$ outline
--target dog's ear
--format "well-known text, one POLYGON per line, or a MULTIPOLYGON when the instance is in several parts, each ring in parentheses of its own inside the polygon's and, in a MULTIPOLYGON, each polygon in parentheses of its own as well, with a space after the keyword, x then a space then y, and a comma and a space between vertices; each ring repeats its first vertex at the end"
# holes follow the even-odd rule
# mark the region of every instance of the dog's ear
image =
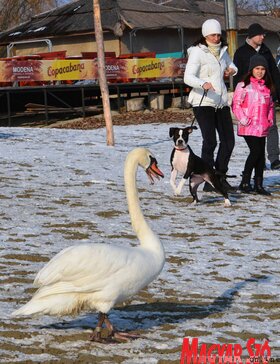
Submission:
POLYGON ((170 138, 174 136, 175 130, 177 128, 171 127, 169 130, 169 136, 170 138))
POLYGON ((194 129, 195 130, 198 128, 195 126, 190 126, 192 127, 187 127, 188 133, 192 133, 194 129))

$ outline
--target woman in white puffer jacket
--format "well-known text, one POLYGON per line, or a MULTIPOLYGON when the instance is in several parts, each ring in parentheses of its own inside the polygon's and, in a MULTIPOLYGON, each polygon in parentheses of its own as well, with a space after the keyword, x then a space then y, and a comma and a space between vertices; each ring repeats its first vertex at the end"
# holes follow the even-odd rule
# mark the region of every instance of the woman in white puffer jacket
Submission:
MULTIPOLYGON (((192 87, 188 101, 192 104, 194 113, 201 130, 203 140, 201 157, 215 169, 225 189, 229 192, 233 190, 226 179, 226 175, 230 158, 233 150, 235 141, 231 115, 227 97, 227 89, 223 77, 237 74, 237 68, 233 63, 227 52, 227 47, 221 36, 221 27, 219 22, 214 19, 209 19, 202 24, 202 33, 203 37, 188 50, 188 60, 185 71, 184 77, 184 81, 187 85, 192 87), (214 154, 217 144, 217 140, 216 131, 219 136, 219 146, 216 158, 214 161, 214 154)), ((211 190, 210 185, 205 185, 204 190, 207 191, 211 190)))

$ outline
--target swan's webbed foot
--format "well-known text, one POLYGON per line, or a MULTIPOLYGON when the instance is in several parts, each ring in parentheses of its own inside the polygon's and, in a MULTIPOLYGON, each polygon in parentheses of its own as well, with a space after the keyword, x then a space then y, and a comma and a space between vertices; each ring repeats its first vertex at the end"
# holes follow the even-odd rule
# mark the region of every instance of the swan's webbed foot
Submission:
POLYGON ((128 342, 139 338, 140 336, 132 333, 122 332, 115 331, 114 328, 106 314, 100 312, 99 315, 98 322, 96 327, 93 331, 93 334, 90 336, 90 340, 95 342, 106 343, 117 343, 121 341, 126 342, 128 342), (101 335, 103 323, 106 327, 108 332, 107 336, 104 337, 101 335))
POLYGON ((99 342, 103 343, 106 342, 106 339, 101 336, 102 328, 103 324, 105 321, 105 319, 108 319, 106 314, 105 314, 101 312, 99 313, 98 322, 96 327, 93 331, 93 333, 90 337, 91 342, 92 341, 99 342))
POLYGON ((130 342, 139 338, 140 338, 140 336, 135 334, 123 332, 113 332, 112 334, 105 337, 103 337, 101 336, 101 332, 94 330, 93 334, 90 337, 90 341, 107 344, 116 344, 122 342, 130 342))
POLYGON ((140 338, 140 336, 136 334, 124 332, 113 332, 113 338, 118 341, 131 342, 129 341, 135 340, 139 338, 140 338))
POLYGON ((106 339, 101 337, 101 327, 96 327, 93 331, 93 333, 94 334, 90 335, 90 341, 98 342, 103 343, 107 342, 106 341, 106 339))

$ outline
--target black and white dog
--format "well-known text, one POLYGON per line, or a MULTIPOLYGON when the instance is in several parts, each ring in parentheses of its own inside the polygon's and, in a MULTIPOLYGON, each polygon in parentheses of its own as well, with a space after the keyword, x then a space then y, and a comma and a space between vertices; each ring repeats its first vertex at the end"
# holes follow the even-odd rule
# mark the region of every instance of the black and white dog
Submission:
POLYGON ((227 192, 224 189, 218 177, 215 173, 214 169, 194 153, 188 144, 189 134, 198 127, 193 126, 191 127, 181 128, 171 127, 169 131, 169 136, 173 139, 175 146, 171 154, 171 158, 170 160, 172 169, 170 183, 173 189, 175 195, 180 195, 183 187, 189 177, 189 186, 190 192, 193 198, 193 202, 195 203, 199 202, 197 194, 197 190, 200 184, 207 181, 210 184, 225 198, 224 203, 226 207, 231 205, 227 192), (176 185, 176 178, 178 173, 182 174, 183 176, 177 187, 176 185))

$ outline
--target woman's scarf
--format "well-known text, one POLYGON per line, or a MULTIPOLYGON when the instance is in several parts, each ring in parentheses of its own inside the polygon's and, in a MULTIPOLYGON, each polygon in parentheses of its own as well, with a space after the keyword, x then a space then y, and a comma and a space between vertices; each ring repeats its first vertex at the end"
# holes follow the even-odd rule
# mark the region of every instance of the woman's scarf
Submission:
POLYGON ((218 44, 211 43, 208 41, 206 41, 209 51, 218 59, 219 59, 221 47, 221 42, 218 44))

